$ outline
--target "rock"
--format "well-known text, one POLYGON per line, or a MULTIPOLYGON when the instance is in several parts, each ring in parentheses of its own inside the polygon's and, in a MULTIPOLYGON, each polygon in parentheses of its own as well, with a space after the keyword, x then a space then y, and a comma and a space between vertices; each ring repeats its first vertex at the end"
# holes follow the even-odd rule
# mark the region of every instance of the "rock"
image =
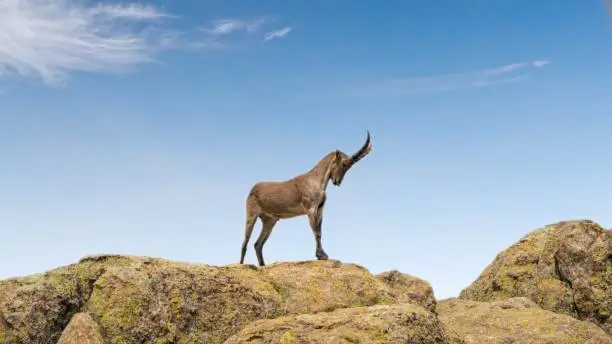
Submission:
POLYGON ((3 331, 8 331, 8 325, 1 311, 0 313, 0 333, 5 332, 3 331))
POLYGON ((426 281, 417 277, 394 270, 393 270, 376 275, 376 278, 382 281, 390 287, 393 293, 394 299, 399 303, 410 303, 419 305, 430 311, 435 313, 436 301, 432 286, 426 281))
POLYGON ((526 298, 512 298, 494 302, 481 302, 457 299, 451 299, 439 301, 437 307, 439 318, 446 326, 461 335, 467 344, 475 343, 502 344, 605 344, 612 343, 612 337, 608 336, 604 330, 589 322, 578 320, 570 316, 541 309, 537 304, 526 298))
POLYGON ((273 285, 260 271, 245 267, 216 267, 200 264, 190 264, 150 258, 145 260, 130 258, 127 264, 120 266, 109 266, 104 274, 96 281, 93 292, 84 309, 92 314, 101 327, 109 343, 172 343, 181 340, 185 343, 221 343, 228 337, 253 320, 279 316, 282 300, 273 285))
POLYGON ((13 333, 9 331, 8 323, 6 321, 1 311, 0 313, 0 344, 9 343, 16 343, 17 339, 13 333))
POLYGON ((396 301, 389 287, 375 278, 369 271, 355 264, 345 264, 332 260, 325 261, 311 261, 295 263, 278 263, 267 265, 262 269, 270 279, 275 288, 280 294, 283 300, 283 314, 294 314, 311 313, 355 306, 366 306, 378 304, 388 304, 396 301))
POLYGON ((328 312, 281 317, 276 319, 256 321, 228 339, 225 344, 251 343, 262 344, 283 343, 302 344, 387 343, 399 343, 440 344, 449 343, 460 344, 464 341, 443 326, 435 315, 419 306, 408 304, 398 305, 381 305, 340 309, 328 312))
POLYGON ((76 313, 69 322, 68 325, 61 335, 57 344, 103 344, 104 342, 100 333, 100 329, 88 313, 76 313))
POLYGON ((516 243, 496 256, 494 260, 469 287, 465 288, 460 294, 461 299, 480 301, 492 301, 521 296, 529 298, 545 309, 595 323, 612 335, 612 320, 610 316, 612 309, 612 239, 601 226, 589 220, 560 222, 538 229, 526 235, 516 243))
MULTIPOLYGON (((0 333, 0 344, 21 343, 56 344, 62 331, 67 325, 72 315, 84 307, 93 289, 93 284, 104 271, 104 265, 94 262, 83 262, 43 273, 0 281, 0 311, 3 315, 4 328, 8 329, 0 333)), ((110 265, 123 263, 121 259, 110 259, 104 263, 110 265)))
POLYGON ((330 311, 341 308, 360 307, 395 303, 406 298, 362 267, 330 260, 272 264, 261 268, 250 265, 233 265, 218 267, 202 264, 191 264, 154 258, 110 255, 84 257, 79 263, 40 274, 0 281, 0 313, 4 315, 4 326, 7 330, 0 333, 0 344, 25 343, 55 344, 74 313, 86 312, 100 328, 106 343, 220 343, 253 321, 303 313, 330 311))

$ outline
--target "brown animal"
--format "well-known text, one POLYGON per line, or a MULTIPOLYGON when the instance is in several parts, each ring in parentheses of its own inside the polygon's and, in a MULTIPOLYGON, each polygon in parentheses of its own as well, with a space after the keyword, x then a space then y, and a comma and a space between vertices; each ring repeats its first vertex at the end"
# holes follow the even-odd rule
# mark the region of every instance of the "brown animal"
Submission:
POLYGON ((321 242, 322 217, 326 198, 326 189, 330 178, 335 186, 339 186, 348 170, 371 151, 370 134, 368 130, 365 143, 354 155, 350 156, 338 150, 333 151, 321 159, 311 170, 286 181, 278 182, 258 182, 251 189, 246 201, 246 227, 241 252, 240 264, 243 264, 249 240, 258 217, 262 223, 262 230, 254 246, 260 267, 265 265, 262 252, 263 247, 278 220, 307 215, 315 238, 316 246, 316 257, 320 260, 327 260, 328 256, 323 249, 321 242))

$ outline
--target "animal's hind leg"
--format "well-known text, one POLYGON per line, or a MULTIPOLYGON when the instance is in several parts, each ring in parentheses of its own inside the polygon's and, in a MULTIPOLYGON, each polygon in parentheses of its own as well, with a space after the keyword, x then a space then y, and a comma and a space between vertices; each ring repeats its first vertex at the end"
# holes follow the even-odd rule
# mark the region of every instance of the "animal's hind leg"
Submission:
POLYGON ((316 247, 316 256, 318 260, 325 260, 329 259, 327 255, 322 246, 322 207, 317 210, 319 211, 314 211, 308 214, 309 222, 312 230, 315 237, 316 247))
POLYGON ((265 264, 262 251, 263 251, 263 247, 265 243, 268 239, 274 227, 278 220, 279 219, 271 217, 265 216, 259 216, 262 221, 262 229, 260 234, 257 240, 254 245, 259 265, 260 266, 264 266, 265 264))
POLYGON ((257 219, 257 214, 252 207, 247 204, 247 211, 245 227, 245 231, 244 238, 241 249, 241 253, 240 264, 243 264, 245 256, 247 249, 248 241, 249 241, 257 219))

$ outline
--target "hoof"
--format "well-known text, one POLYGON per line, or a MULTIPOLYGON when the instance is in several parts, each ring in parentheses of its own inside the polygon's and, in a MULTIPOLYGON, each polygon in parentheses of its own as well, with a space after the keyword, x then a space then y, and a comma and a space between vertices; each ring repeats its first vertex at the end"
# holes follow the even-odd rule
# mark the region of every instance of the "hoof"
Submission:
POLYGON ((317 253, 316 256, 318 260, 328 260, 329 258, 327 254, 325 253, 317 253))

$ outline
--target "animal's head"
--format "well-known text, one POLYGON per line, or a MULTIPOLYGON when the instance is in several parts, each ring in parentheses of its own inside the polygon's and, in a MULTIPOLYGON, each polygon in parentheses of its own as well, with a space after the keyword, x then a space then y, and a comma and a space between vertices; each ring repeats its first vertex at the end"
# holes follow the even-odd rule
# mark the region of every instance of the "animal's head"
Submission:
POLYGON ((370 152, 372 148, 369 131, 368 130, 366 140, 363 146, 354 154, 350 156, 343 152, 338 150, 334 151, 334 161, 332 165, 330 176, 332 180, 332 183, 336 186, 340 186, 345 174, 353 165, 364 157, 370 152))

